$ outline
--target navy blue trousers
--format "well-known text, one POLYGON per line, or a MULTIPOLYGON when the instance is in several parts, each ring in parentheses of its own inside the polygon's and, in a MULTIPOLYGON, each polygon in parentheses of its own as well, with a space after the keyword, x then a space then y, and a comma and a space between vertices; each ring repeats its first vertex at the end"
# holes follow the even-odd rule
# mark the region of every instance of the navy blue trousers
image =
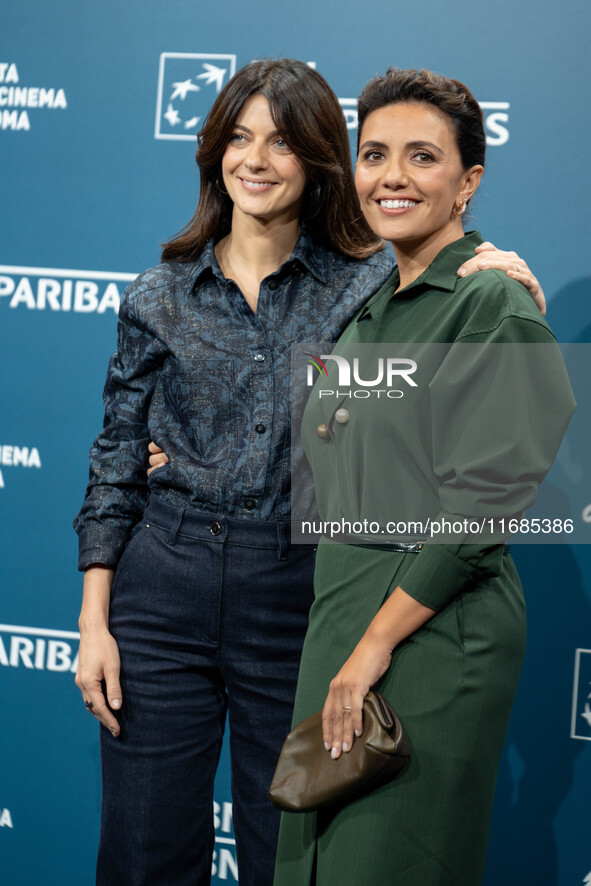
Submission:
POLYGON ((134 532, 119 564, 112 587, 110 627, 120 649, 123 702, 120 714, 121 736, 117 740, 101 727, 103 798, 97 881, 102 886, 200 886, 209 884, 214 847, 213 788, 227 713, 229 717, 234 831, 241 886, 266 886, 272 883, 279 816, 266 796, 279 751, 290 726, 300 655, 313 593, 314 549, 289 545, 287 525, 236 520, 175 508, 154 497, 134 532))

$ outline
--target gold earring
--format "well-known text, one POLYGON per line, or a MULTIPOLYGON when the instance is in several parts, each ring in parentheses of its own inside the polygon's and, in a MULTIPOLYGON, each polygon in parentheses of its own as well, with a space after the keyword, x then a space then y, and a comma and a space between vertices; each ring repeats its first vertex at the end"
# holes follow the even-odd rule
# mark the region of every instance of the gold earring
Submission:
POLYGON ((461 204, 459 208, 454 205, 453 211, 454 215, 459 216, 463 215, 466 209, 467 205, 467 200, 464 198, 461 202, 461 204))

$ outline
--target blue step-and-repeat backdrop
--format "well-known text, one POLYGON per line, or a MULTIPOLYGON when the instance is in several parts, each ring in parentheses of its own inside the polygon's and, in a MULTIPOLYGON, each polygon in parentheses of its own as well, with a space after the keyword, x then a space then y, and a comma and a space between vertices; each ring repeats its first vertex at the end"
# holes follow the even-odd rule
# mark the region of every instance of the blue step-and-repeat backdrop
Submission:
MULTIPOLYGON (((88 886, 93 882, 100 802, 98 724, 86 713, 74 683, 81 576, 76 571, 76 538, 70 526, 87 482, 87 450, 101 423, 101 394, 108 357, 114 346, 118 300, 128 280, 159 259, 159 245, 189 220, 196 202, 195 133, 218 91, 238 67, 261 56, 295 56, 317 67, 338 94, 354 144, 357 94, 367 78, 391 65, 431 68, 467 82, 483 106, 490 149, 488 169, 473 210, 484 237, 525 257, 545 286, 550 321, 561 341, 588 342, 591 332, 589 285, 589 30, 591 10, 587 0, 540 0, 535 4, 466 2, 405 4, 391 0, 301 0, 296 4, 267 0, 132 0, 91 4, 68 0, 5 0, 0 11, 0 313, 2 380, 0 391, 0 510, 2 547, 0 581, 0 881, 7 886, 88 886)), ((580 886, 591 883, 591 554, 585 545, 531 545, 515 551, 529 606, 529 648, 501 767, 491 837, 486 886, 580 886)), ((224 751, 216 788, 216 852, 213 883, 237 882, 227 757, 224 751)))

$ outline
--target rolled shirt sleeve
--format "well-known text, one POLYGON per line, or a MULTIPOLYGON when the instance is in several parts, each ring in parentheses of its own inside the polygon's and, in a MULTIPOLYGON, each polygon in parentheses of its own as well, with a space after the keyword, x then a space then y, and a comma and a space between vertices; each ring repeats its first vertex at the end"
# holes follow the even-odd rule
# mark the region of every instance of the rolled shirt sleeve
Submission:
POLYGON ((422 604, 434 610, 442 609, 456 597, 480 581, 499 574, 501 570, 503 551, 503 545, 453 544, 426 544, 414 559, 410 568, 399 584, 405 592, 422 604))

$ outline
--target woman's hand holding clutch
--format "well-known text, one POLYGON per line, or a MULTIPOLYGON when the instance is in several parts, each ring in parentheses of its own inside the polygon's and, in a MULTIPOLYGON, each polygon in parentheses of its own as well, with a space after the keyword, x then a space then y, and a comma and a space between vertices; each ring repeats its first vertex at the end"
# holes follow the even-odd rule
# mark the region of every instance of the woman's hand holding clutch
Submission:
POLYGON ((360 736, 363 730, 362 713, 363 701, 369 690, 387 670, 391 662, 392 648, 385 644, 377 642, 366 633, 339 672, 331 682, 329 693, 324 706, 322 718, 324 746, 334 759, 338 758, 343 750, 347 752, 352 746, 355 735, 360 736))
MULTIPOLYGON (((331 683, 322 714, 324 746, 334 759, 351 749, 355 736, 360 736, 363 730, 362 715, 363 701, 368 692, 387 671, 391 663, 392 653, 396 645, 419 628, 435 614, 434 610, 420 603, 398 586, 380 608, 353 652, 331 683)), ((395 706, 396 699, 388 699, 395 706)))

